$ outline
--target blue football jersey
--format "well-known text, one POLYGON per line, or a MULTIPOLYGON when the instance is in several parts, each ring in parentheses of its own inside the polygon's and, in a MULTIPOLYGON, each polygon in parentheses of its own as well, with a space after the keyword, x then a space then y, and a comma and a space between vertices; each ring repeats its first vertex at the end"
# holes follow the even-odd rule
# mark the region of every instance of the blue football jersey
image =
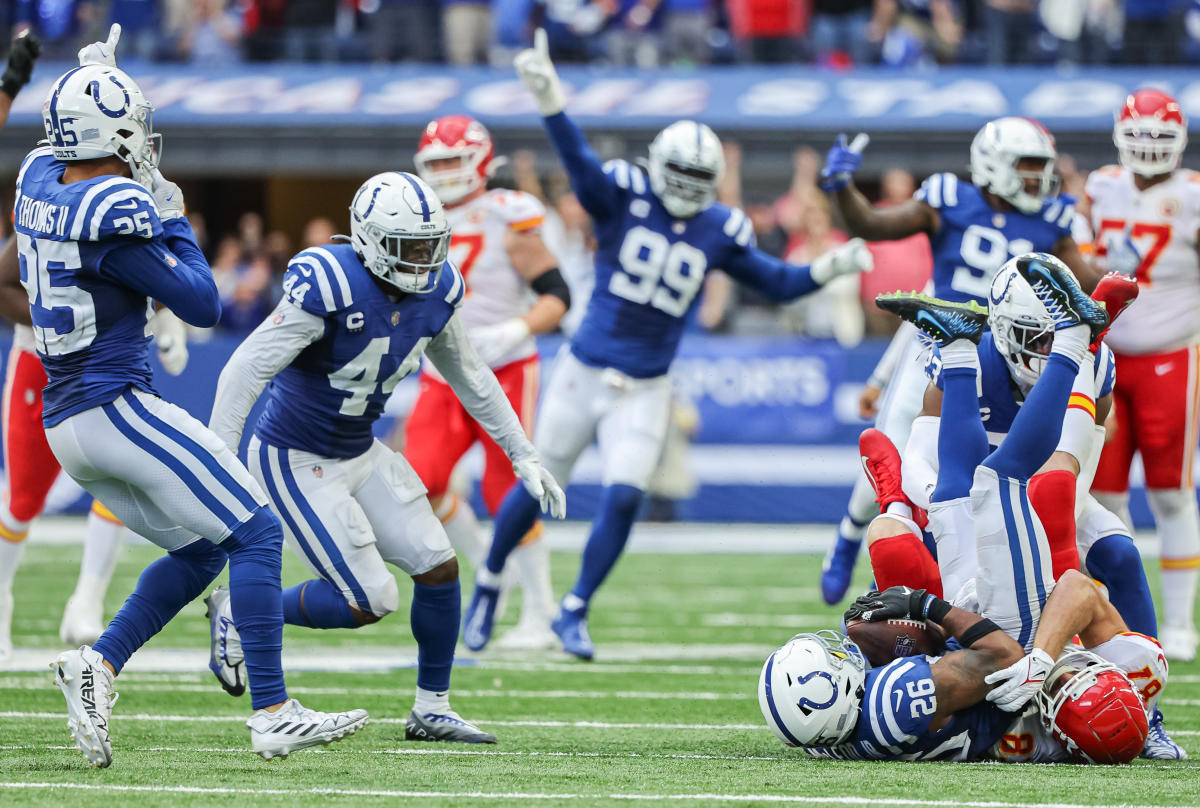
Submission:
MULTIPOLYGON (((1012 380, 1005 359, 995 344, 993 334, 988 330, 981 339, 978 348, 980 371, 977 381, 981 417, 991 446, 996 448, 1010 430, 1013 422, 1024 401, 1024 397, 1012 380)), ((1094 355, 1090 368, 1081 367, 1080 374, 1091 372, 1093 388, 1098 391, 1097 400, 1111 394, 1115 380, 1115 360, 1110 349, 1102 344, 1100 351, 1094 355)), ((941 390, 943 386, 940 357, 935 346, 926 368, 927 375, 941 390)), ((1073 392, 1067 406, 1087 409, 1095 416, 1095 400, 1073 392)))
POLYGON ((1017 718, 986 700, 954 714, 946 725, 934 732, 929 728, 937 706, 931 668, 939 657, 917 656, 899 658, 884 666, 868 671, 858 720, 852 739, 835 747, 807 750, 813 756, 839 759, 964 761, 978 759, 999 740, 1017 718))
POLYGON ((1025 214, 1015 210, 999 212, 989 205, 980 189, 949 172, 928 176, 914 196, 937 210, 941 220, 940 229, 929 237, 933 260, 934 296, 945 300, 986 302, 991 281, 997 270, 1011 257, 1033 251, 1052 253, 1059 240, 1070 235, 1075 211, 1074 199, 1064 194, 1048 198, 1038 214, 1025 214))
POLYGON ((163 241, 163 226, 150 193, 130 179, 110 175, 68 184, 60 182, 67 165, 54 159, 48 147, 34 150, 25 159, 18 174, 14 207, 14 223, 18 245, 21 281, 29 296, 36 348, 49 379, 43 395, 43 418, 48 427, 71 415, 112 401, 130 385, 153 393, 146 323, 153 311, 147 294, 121 282, 104 264, 110 253, 138 242, 162 247, 162 272, 167 273, 179 264, 163 241))
POLYGON ((256 434, 265 444, 339 458, 357 457, 368 450, 373 440, 372 428, 397 382, 418 369, 425 346, 443 330, 463 298, 465 288, 460 272, 447 261, 434 290, 426 294, 410 294, 394 299, 382 290, 348 243, 304 250, 291 259, 283 280, 284 295, 296 306, 325 320, 325 335, 307 347, 270 382, 265 410, 256 427, 256 434))

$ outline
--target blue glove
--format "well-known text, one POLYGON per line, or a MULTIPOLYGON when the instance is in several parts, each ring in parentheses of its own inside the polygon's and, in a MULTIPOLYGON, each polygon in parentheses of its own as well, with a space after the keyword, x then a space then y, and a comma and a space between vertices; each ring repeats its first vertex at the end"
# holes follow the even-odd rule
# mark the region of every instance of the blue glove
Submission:
POLYGON ((838 135, 827 155, 826 163, 820 174, 820 188, 825 191, 836 191, 846 187, 852 174, 860 167, 862 160, 862 151, 870 140, 865 133, 861 133, 847 146, 847 135, 843 133, 838 135))

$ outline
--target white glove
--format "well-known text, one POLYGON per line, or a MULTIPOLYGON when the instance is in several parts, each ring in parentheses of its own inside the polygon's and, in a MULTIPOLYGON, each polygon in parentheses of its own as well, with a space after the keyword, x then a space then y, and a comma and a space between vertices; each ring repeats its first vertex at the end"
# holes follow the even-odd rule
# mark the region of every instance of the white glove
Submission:
POLYGON ((468 332, 468 339, 483 362, 491 367, 520 343, 530 336, 530 328, 523 319, 518 317, 488 326, 479 327, 468 332))
POLYGON ((987 676, 984 681, 988 684, 1000 684, 987 694, 986 698, 1002 710, 1009 712, 1015 712, 1023 708, 1043 685, 1054 661, 1046 652, 1035 648, 1032 652, 1003 670, 995 672, 987 676))
POLYGON ((540 113, 547 118, 562 111, 565 105, 565 101, 561 84, 549 54, 547 36, 544 29, 538 28, 534 36, 534 47, 520 51, 514 59, 514 66, 519 76, 536 99, 540 113))
POLYGON ((185 213, 184 197, 178 185, 166 179, 157 167, 152 172, 149 189, 158 209, 160 220, 164 221, 183 217, 185 213))
POLYGON ((93 65, 104 65, 116 68, 115 52, 122 30, 120 24, 113 23, 109 32, 108 39, 104 42, 95 42, 79 50, 78 56, 80 66, 93 65))
POLYGON ((856 238, 836 248, 819 256, 811 263, 810 275, 817 284, 824 285, 835 278, 859 272, 869 272, 873 270, 873 257, 862 239, 856 238))
POLYGON ((1130 236, 1129 229, 1118 233, 1114 232, 1105 238, 1105 247, 1108 269, 1129 276, 1135 276, 1136 272, 1142 261, 1142 256, 1130 236))
POLYGON ((542 511, 547 512, 554 518, 562 520, 565 516, 565 494, 553 476, 542 466, 538 457, 535 455, 513 463, 514 471, 529 493, 538 500, 542 511))
POLYGON ((158 310, 150 322, 150 328, 155 337, 159 360, 166 372, 174 376, 180 375, 186 367, 189 357, 186 326, 170 309, 163 308, 158 310))

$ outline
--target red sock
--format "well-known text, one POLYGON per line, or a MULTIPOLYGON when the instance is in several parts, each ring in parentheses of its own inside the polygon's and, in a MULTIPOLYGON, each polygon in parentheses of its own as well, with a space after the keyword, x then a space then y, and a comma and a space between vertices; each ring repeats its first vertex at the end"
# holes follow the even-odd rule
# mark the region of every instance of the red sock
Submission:
POLYGON ((1069 569, 1079 569, 1080 564, 1076 539, 1075 506, 1076 476, 1066 469, 1057 469, 1035 475, 1030 481, 1028 487, 1029 500, 1046 532, 1051 552, 1054 579, 1056 580, 1069 569))
POLYGON ((920 539, 910 532, 875 540, 868 547, 877 588, 881 591, 893 586, 904 585, 916 589, 924 589, 939 597, 943 596, 940 573, 936 562, 920 539))

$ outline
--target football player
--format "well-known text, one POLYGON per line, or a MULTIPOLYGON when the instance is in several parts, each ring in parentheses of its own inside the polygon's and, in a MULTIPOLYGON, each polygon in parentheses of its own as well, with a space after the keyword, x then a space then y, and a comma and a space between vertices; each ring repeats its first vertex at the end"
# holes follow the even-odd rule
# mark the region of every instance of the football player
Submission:
MULTIPOLYGON (((843 134, 830 150, 821 177, 821 187, 832 194, 850 234, 872 241, 899 240, 922 232, 929 236, 933 257, 933 294, 943 300, 985 302, 993 275, 1011 256, 1036 251, 1051 253, 1064 261, 1089 292, 1101 275, 1080 255, 1071 231, 1076 212, 1071 197, 1059 195, 1055 171, 1056 149, 1052 135, 1033 119, 1006 116, 987 123, 976 135, 970 148, 970 182, 962 182, 952 172, 929 176, 909 203, 875 208, 854 185, 851 177, 861 164, 861 135, 849 146, 843 134)), ((889 352, 892 368, 876 383, 886 382, 875 424, 898 446, 904 446, 913 420, 919 413, 926 384, 921 358, 922 348, 911 329, 901 328, 894 339, 907 341, 889 352)), ((835 540, 826 557, 821 578, 822 595, 830 605, 841 600, 847 590, 860 547, 863 531, 874 513, 870 484, 859 476, 835 540)), ((1031 497, 1047 515, 1060 508, 1061 477, 1035 477, 1031 497)))
POLYGON ((211 583, 228 560, 235 618, 240 629, 253 698, 249 727, 253 749, 266 758, 351 735, 368 721, 364 710, 332 714, 310 711, 288 696, 280 663, 282 632, 280 585, 282 530, 254 479, 215 435, 184 411, 155 395, 148 360, 147 322, 157 300, 194 326, 212 327, 221 313, 213 277, 186 219, 180 190, 157 170, 162 138, 151 129, 153 108, 130 75, 116 68, 110 58, 68 70, 53 83, 42 111, 48 144, 34 149, 22 163, 16 184, 15 221, 22 278, 29 298, 35 346, 48 380, 42 398, 47 442, 64 470, 130 527, 168 552, 144 571, 136 587, 94 646, 62 653, 51 666, 67 702, 69 730, 78 748, 92 765, 107 767, 113 758, 108 726, 115 695, 112 682, 130 656, 211 583))
MULTIPOLYGON (((449 684, 461 612, 458 563, 443 526, 433 512, 424 485, 404 457, 373 437, 372 428, 397 382, 416 370, 426 354, 471 416, 499 446, 536 503, 559 519, 565 512, 564 494, 542 465, 498 380, 472 347, 460 309, 466 290, 463 277, 448 257, 451 232, 441 204, 431 188, 414 175, 390 171, 370 178, 359 188, 350 206, 350 243, 304 249, 287 265, 280 304, 233 354, 220 377, 210 426, 232 451, 239 447, 247 415, 269 382, 267 405, 248 447, 249 467, 284 520, 286 541, 317 577, 283 592, 284 622, 314 628, 355 628, 376 622, 399 607, 399 591, 390 563, 413 578, 411 626, 419 647, 416 700, 406 725, 407 739, 495 743, 495 738, 462 719, 449 705, 449 684)), ((209 599, 212 634, 212 670, 232 696, 244 691, 237 629, 231 623, 229 592, 219 588, 209 599)))
MULTIPOLYGON (((536 425, 535 442, 554 476, 565 481, 582 451, 596 438, 603 461, 604 489, 576 583, 561 604, 552 627, 569 653, 588 660, 594 653, 586 622, 589 601, 620 557, 662 446, 669 416, 671 387, 667 372, 708 270, 716 267, 774 300, 787 301, 812 291, 836 277, 870 268, 870 256, 860 239, 817 258, 810 267, 790 265, 755 248, 752 222, 740 211, 713 201, 724 165, 720 141, 706 125, 680 120, 660 132, 650 147, 647 171, 619 159, 602 166, 581 132, 564 113, 564 92, 547 51, 545 32, 538 31, 534 46, 515 57, 516 70, 535 98, 545 126, 581 203, 593 219, 596 239, 595 286, 582 323, 555 366, 536 425)), ((489 640, 504 561, 536 519, 538 503, 518 488, 507 496, 495 521, 495 533, 485 568, 480 571, 466 619, 464 642, 475 651, 489 640)))
POLYGON ((1169 659, 1190 660, 1196 657, 1197 635, 1193 612, 1200 569, 1200 519, 1193 477, 1200 409, 1200 257, 1197 252, 1200 227, 1200 173, 1178 167, 1187 141, 1187 122, 1176 100, 1157 89, 1142 89, 1130 95, 1116 117, 1114 133, 1120 164, 1093 172, 1087 182, 1099 264, 1135 277, 1141 289, 1139 301, 1106 338, 1117 356, 1121 370, 1114 391, 1117 430, 1102 452, 1092 488, 1099 499, 1128 521, 1129 469, 1135 451, 1142 455, 1148 498, 1160 538, 1163 602, 1160 639, 1169 659))
MULTIPOLYGON (((532 431, 540 364, 533 336, 555 330, 570 305, 570 294, 556 259, 540 238, 545 211, 537 197, 521 191, 486 188, 496 161, 492 138, 484 126, 468 116, 450 115, 428 123, 415 156, 416 172, 433 188, 444 205, 451 232, 450 255, 467 285, 460 314, 475 351, 492 369, 527 432, 532 431)), ((426 364, 421 375, 421 392, 406 423, 404 454, 429 491, 430 500, 454 547, 478 570, 488 550, 470 506, 447 488, 453 468, 473 443, 483 443, 485 463, 481 484, 484 505, 492 518, 516 480, 511 462, 503 451, 469 415, 437 370, 426 364)), ((538 524, 518 547, 514 557, 525 596, 519 625, 504 638, 504 646, 531 649, 553 647, 558 642, 549 627, 553 612, 548 553, 538 524)))

